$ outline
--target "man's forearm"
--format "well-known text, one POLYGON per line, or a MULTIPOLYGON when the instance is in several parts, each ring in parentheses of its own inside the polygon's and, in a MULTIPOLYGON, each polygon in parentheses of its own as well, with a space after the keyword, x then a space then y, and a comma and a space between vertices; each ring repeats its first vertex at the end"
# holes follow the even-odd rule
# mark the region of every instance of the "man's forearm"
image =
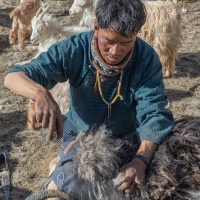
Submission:
POLYGON ((25 73, 21 72, 14 72, 7 74, 4 81, 4 85, 8 88, 13 92, 19 95, 24 96, 31 99, 36 100, 37 96, 41 94, 39 93, 46 93, 47 91, 44 87, 36 83, 29 78, 25 73))

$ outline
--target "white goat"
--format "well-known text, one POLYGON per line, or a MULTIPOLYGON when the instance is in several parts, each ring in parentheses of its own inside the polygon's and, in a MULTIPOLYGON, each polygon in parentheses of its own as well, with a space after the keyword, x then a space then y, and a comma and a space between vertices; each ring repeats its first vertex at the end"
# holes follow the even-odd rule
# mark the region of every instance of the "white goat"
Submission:
POLYGON ((32 33, 30 38, 31 44, 35 44, 39 43, 38 52, 37 56, 38 55, 42 52, 47 51, 50 46, 63 39, 69 38, 72 35, 76 35, 82 32, 89 31, 90 29, 86 27, 75 26, 73 27, 65 27, 61 26, 57 19, 52 17, 51 15, 47 13, 49 6, 46 6, 46 4, 42 5, 36 14, 36 15, 32 20, 31 24, 32 26, 32 33))
MULTIPOLYGON (((145 6, 147 10, 147 20, 138 35, 140 37, 146 41, 155 49, 158 54, 160 59, 163 66, 163 73, 165 77, 170 77, 174 74, 175 61, 180 43, 181 43, 180 16, 174 3, 169 1, 144 1, 145 6)), ((92 27, 94 23, 95 17, 95 8, 98 0, 75 0, 71 7, 69 11, 70 15, 77 15, 80 19, 79 25, 84 26, 92 27)))
MULTIPOLYGON (((65 39, 71 36, 72 35, 76 35, 80 33, 85 31, 89 31, 90 29, 86 27, 77 27, 79 26, 69 27, 63 28, 58 21, 49 14, 47 13, 49 6, 47 6, 47 4, 42 5, 36 14, 36 15, 32 20, 31 24, 32 26, 32 34, 30 38, 31 42, 35 44, 39 43, 38 50, 38 52, 34 58, 38 56, 41 52, 47 51, 50 46, 63 39, 65 39)), ((63 114, 64 114, 68 111, 69 107, 69 84, 70 83, 67 82, 63 83, 59 83, 51 90, 50 91, 53 97, 58 104, 62 113, 63 114)), ((27 125, 29 130, 34 130, 36 121, 34 112, 29 105, 28 110, 28 121, 27 125)), ((32 104, 32 102, 30 99, 30 104, 32 104)))
POLYGON ((73 16, 73 15, 77 15, 80 19, 79 25, 82 26, 93 27, 94 22, 95 18, 95 9, 98 0, 74 0, 74 2, 69 10, 69 14, 73 16))

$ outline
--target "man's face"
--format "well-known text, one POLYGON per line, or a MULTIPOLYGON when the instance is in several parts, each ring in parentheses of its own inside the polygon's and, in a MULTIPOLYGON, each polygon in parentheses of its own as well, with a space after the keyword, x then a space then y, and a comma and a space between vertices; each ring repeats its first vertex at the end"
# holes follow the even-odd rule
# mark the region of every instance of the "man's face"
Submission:
POLYGON ((125 57, 129 51, 133 48, 136 39, 136 35, 132 35, 131 37, 125 37, 120 35, 113 30, 111 29, 106 30, 104 29, 98 29, 98 25, 96 21, 94 27, 95 34, 94 32, 94 37, 97 39, 98 43, 98 45, 101 55, 106 62, 111 65, 116 65, 120 63, 125 57))

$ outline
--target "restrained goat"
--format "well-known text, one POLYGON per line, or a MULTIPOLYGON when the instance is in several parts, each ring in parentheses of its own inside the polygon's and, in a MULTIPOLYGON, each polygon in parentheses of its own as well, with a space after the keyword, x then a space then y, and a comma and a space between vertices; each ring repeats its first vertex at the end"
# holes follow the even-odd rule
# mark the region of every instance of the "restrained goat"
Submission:
POLYGON ((10 44, 14 45, 16 41, 17 37, 17 33, 18 35, 18 48, 20 49, 24 49, 24 41, 26 37, 31 35, 31 21, 33 17, 36 13, 40 6, 40 0, 21 0, 21 2, 10 14, 10 18, 13 19, 12 26, 12 28, 9 33, 9 40, 10 44))
POLYGON ((120 200, 124 199, 135 200, 137 199, 156 200, 172 199, 177 200, 198 200, 200 197, 200 145, 200 120, 198 119, 191 121, 183 120, 176 121, 172 132, 158 147, 147 171, 146 178, 147 182, 143 184, 136 180, 136 190, 134 195, 126 195, 117 189, 120 174, 118 174, 120 167, 124 165, 131 156, 135 154, 138 148, 137 142, 132 139, 134 136, 119 139, 113 138, 103 125, 97 131, 84 136, 80 140, 75 152, 74 162, 69 162, 69 167, 65 169, 69 171, 69 177, 68 186, 69 190, 64 192, 70 195, 72 199, 81 200, 120 200), (75 169, 71 171, 70 169, 75 169))
MULTIPOLYGON (((175 62, 177 55, 181 42, 181 31, 180 27, 181 23, 181 19, 176 6, 173 2, 167 1, 144 1, 145 6, 147 11, 147 20, 138 35, 140 37, 149 43, 156 51, 161 61, 163 68, 163 73, 164 77, 170 77, 174 74, 175 62)), ((91 27, 93 26, 95 18, 95 8, 98 0, 75 0, 71 7, 69 11, 70 15, 77 15, 80 19, 79 25, 91 27)))
MULTIPOLYGON (((128 197, 133 200, 136 196, 145 199, 165 199, 170 197, 177 200, 180 199, 182 200, 190 198, 194 199, 199 197, 200 181, 200 130, 200 122, 199 120, 188 122, 186 120, 182 120, 175 123, 172 134, 158 147, 147 173, 147 183, 144 185, 138 183, 136 191, 136 195, 134 198, 128 197)), ((122 159, 128 154, 136 154, 137 146, 133 146, 132 143, 126 143, 122 140, 113 140, 108 133, 105 136, 105 131, 102 127, 95 135, 89 135, 86 139, 81 141, 80 147, 78 148, 75 160, 75 167, 76 165, 78 175, 83 179, 89 181, 93 188, 90 193, 99 196, 95 199, 110 199, 121 200, 123 194, 117 190, 117 187, 113 187, 111 182, 105 183, 105 180, 110 180, 116 177, 118 171, 121 165, 122 165, 127 161, 122 159), (108 189, 112 186, 112 190, 108 189)), ((114 180, 115 185, 117 185, 117 177, 114 180)))

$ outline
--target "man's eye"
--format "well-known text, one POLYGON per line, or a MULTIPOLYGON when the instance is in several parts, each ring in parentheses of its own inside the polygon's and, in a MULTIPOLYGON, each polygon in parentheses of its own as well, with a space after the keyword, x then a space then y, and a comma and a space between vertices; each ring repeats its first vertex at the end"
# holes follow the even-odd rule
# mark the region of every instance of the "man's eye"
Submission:
POLYGON ((115 42, 113 41, 107 41, 108 44, 115 44, 115 42))
POLYGON ((129 43, 122 43, 122 45, 127 46, 131 45, 131 43, 127 42, 129 43))

